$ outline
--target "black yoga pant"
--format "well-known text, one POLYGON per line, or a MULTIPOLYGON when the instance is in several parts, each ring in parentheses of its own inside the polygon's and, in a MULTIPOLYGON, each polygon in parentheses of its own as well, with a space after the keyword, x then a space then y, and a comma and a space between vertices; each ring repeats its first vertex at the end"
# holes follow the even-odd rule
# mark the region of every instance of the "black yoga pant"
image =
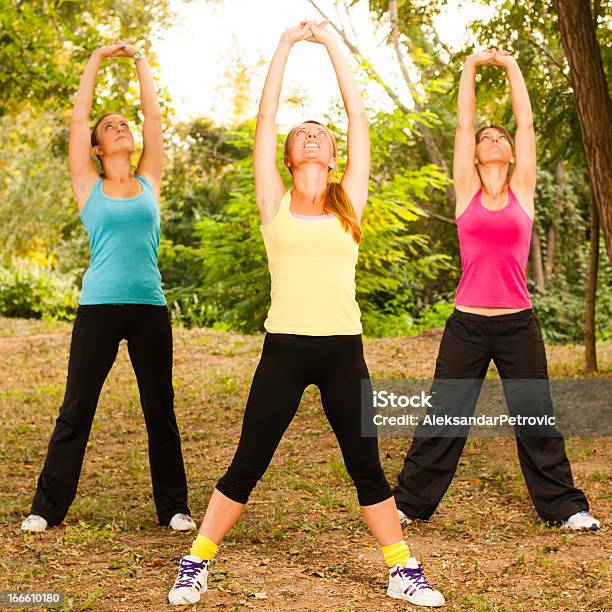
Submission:
POLYGON ((252 490, 265 472, 284 433, 295 415, 305 388, 312 383, 320 389, 323 408, 339 443, 347 470, 355 484, 360 505, 365 506, 375 504, 390 498, 392 494, 380 464, 377 437, 361 437, 361 381, 365 379, 370 399, 372 394, 360 335, 310 336, 268 333, 265 337, 261 358, 253 379, 245 411, 241 435, 237 450, 229 468, 217 484, 217 489, 236 502, 246 503, 252 490))
MULTIPOLYGON (((526 396, 516 392, 522 384, 507 382, 511 379, 539 379, 544 382, 535 383, 536 392, 529 396, 528 409, 540 414, 553 415, 553 407, 549 389, 545 349, 538 321, 531 309, 505 315, 489 316, 465 313, 456 309, 446 323, 438 354, 432 390, 437 392, 433 397, 443 398, 444 379, 474 379, 474 384, 464 386, 461 398, 452 398, 461 408, 461 415, 472 415, 491 359, 494 361, 504 385, 504 392, 509 415, 524 414, 526 396)), ((452 480, 467 437, 444 437, 418 436, 423 430, 418 427, 393 491, 397 505, 408 517, 428 519, 435 511, 452 480)), ((574 486, 570 465, 565 450, 564 440, 557 431, 557 436, 539 437, 517 436, 516 441, 520 465, 531 497, 538 513, 545 521, 558 522, 582 510, 589 510, 585 494, 574 486)), ((441 400, 433 399, 428 414, 439 412, 441 400)))
POLYGON ((30 513, 44 517, 50 525, 57 525, 63 520, 75 496, 85 451, 102 386, 115 359, 120 341, 126 338, 130 358, 136 375, 148 436, 148 447, 154 499, 160 524, 167 525, 175 512, 189 513, 187 502, 187 487, 178 429, 173 408, 172 365, 172 331, 167 307, 143 304, 79 306, 72 333, 65 397, 49 443, 45 463, 39 478, 30 513))

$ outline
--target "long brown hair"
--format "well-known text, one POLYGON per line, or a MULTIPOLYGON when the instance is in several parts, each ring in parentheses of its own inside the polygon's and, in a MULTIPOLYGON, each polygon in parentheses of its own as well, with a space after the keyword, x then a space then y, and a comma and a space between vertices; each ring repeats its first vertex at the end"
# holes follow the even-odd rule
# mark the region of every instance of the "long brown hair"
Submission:
MULTIPOLYGON (((330 213, 336 215, 345 231, 351 234, 356 243, 359 244, 362 238, 360 225, 353 205, 348 195, 342 186, 338 181, 328 181, 324 199, 323 209, 326 214, 330 213)), ((332 141, 334 158, 337 156, 337 142, 332 132, 325 126, 319 122, 314 120, 308 120, 302 123, 310 123, 320 125, 326 129, 330 135, 332 141)), ((288 156, 290 140, 299 126, 296 126, 289 131, 284 143, 284 154, 285 160, 288 156)))

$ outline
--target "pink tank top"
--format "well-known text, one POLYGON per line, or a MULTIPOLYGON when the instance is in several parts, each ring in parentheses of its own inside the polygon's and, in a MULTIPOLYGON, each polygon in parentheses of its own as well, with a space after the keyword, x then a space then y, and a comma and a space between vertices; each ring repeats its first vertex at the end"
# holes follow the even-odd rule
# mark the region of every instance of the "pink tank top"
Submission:
POLYGON ((507 205, 502 209, 494 211, 486 208, 482 205, 482 188, 477 192, 465 210, 456 220, 462 263, 462 275, 456 292, 455 305, 478 307, 529 308, 533 305, 526 285, 525 273, 529 254, 533 222, 509 187, 507 205))

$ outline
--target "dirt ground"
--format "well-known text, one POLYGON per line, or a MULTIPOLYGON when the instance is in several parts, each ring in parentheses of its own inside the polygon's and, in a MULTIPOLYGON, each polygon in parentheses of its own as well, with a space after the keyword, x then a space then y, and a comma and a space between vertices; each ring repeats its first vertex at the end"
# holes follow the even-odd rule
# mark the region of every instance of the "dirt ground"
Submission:
MULTIPOLYGON (((35 535, 23 535, 18 528, 29 507, 52 427, 63 397, 71 325, 0 318, 0 591, 54 590, 64 593, 64 610, 157 611, 176 609, 166 604, 166 594, 175 577, 176 560, 186 552, 194 534, 176 533, 157 525, 152 501, 145 432, 135 380, 124 345, 103 390, 84 463, 78 495, 63 525, 35 535)), ((470 438, 455 479, 433 520, 405 527, 405 535, 416 556, 424 562, 428 579, 446 595, 446 610, 508 611, 611 610, 610 547, 607 524, 611 510, 611 438, 570 438, 566 442, 575 480, 588 496, 593 513, 604 521, 600 533, 571 534, 543 525, 535 513, 520 472, 513 438, 470 438)), ((188 610, 333 611, 408 610, 413 606, 386 597, 387 574, 381 554, 361 519, 356 497, 331 430, 321 411, 317 389, 310 388, 266 475, 258 485, 239 522, 219 549, 202 602, 188 610)), ((229 463, 238 439, 245 399, 264 338, 209 331, 175 329, 175 376, 176 414, 181 431, 193 516, 200 520, 213 487, 229 463)), ((372 377, 404 376, 431 377, 441 330, 430 330, 416 337, 365 340, 366 356, 372 377)), ((547 346, 551 377, 581 377, 582 347, 547 346)), ((380 441, 381 457, 389 481, 393 483, 410 440, 386 437, 380 441)), ((612 342, 597 347, 604 377, 612 377, 612 342)))

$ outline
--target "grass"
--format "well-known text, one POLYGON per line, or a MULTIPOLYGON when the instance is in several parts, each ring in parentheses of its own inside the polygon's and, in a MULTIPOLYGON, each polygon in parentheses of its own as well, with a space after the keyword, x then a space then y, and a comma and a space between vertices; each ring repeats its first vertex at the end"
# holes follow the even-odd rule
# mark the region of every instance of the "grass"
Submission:
MULTIPOLYGON (((175 533, 157 526, 152 498, 144 426, 134 377, 124 346, 103 390, 82 472, 78 495, 64 524, 37 535, 22 535, 18 525, 28 510, 64 389, 71 325, 47 322, 0 319, 0 590, 56 590, 65 594, 63 610, 167 610, 166 593, 174 578, 177 558, 187 550, 193 535, 175 533)), ((187 609, 316 611, 405 610, 409 606, 386 597, 386 573, 379 550, 362 521, 355 494, 331 430, 321 410, 317 390, 309 389, 267 472, 254 493, 238 525, 229 534, 213 564, 204 603, 187 609)), ((598 534, 569 534, 542 524, 533 510, 518 463, 513 439, 501 437, 469 439, 454 481, 432 522, 411 524, 404 532, 414 552, 426 564, 428 578, 445 593, 448 611, 609 610, 610 579, 607 528, 598 534)), ((248 388, 261 350, 262 337, 201 330, 175 330, 175 400, 188 477, 192 513, 200 520, 214 484, 230 462, 237 442, 248 388)), ((408 376, 423 378, 431 376, 441 332, 430 330, 415 337, 366 340, 366 357, 373 377, 408 376)), ((609 438, 571 438, 566 443, 575 479, 589 498, 593 512, 605 520, 610 513, 612 443, 609 438)), ((550 376, 580 376, 581 346, 548 346, 550 376)), ((409 441, 400 438, 381 438, 380 453, 388 479, 394 481, 409 441)), ((612 377, 612 343, 597 345, 603 377, 612 377)))

